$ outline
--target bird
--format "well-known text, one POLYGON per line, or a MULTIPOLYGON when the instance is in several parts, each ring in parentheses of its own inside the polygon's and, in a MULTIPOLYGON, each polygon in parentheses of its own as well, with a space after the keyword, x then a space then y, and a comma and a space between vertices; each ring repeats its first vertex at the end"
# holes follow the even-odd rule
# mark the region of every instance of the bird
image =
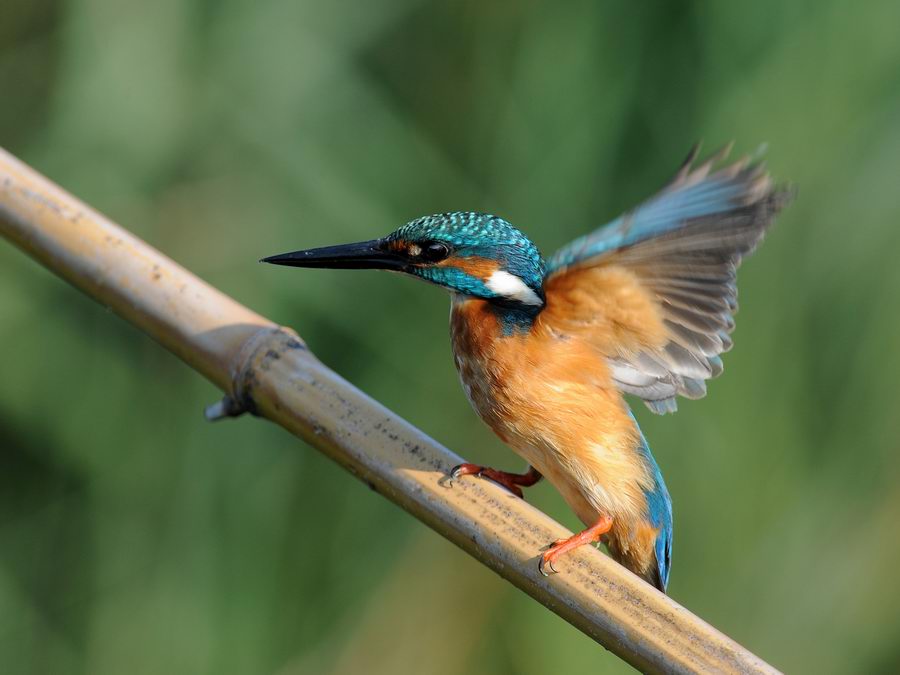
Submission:
POLYGON ((445 288, 451 293, 450 333, 453 356, 464 391, 474 410, 502 441, 528 462, 527 472, 513 473, 465 462, 451 469, 451 479, 473 476, 491 479, 518 496, 545 476, 586 527, 579 534, 550 543, 538 556, 538 568, 546 576, 556 572, 560 557, 578 546, 603 543, 615 560, 665 594, 671 569, 673 530, 672 502, 660 469, 624 395, 640 398, 654 414, 675 413, 679 396, 694 400, 706 395, 706 381, 723 372, 722 354, 731 348, 737 302, 736 269, 758 245, 779 212, 793 198, 793 187, 774 183, 757 153, 726 165, 730 145, 699 163, 696 144, 671 181, 653 196, 611 222, 571 242, 546 259, 527 235, 500 216, 477 212, 450 212, 416 218, 382 238, 356 243, 301 250, 264 258, 261 262, 304 268, 379 269, 403 273, 445 288))

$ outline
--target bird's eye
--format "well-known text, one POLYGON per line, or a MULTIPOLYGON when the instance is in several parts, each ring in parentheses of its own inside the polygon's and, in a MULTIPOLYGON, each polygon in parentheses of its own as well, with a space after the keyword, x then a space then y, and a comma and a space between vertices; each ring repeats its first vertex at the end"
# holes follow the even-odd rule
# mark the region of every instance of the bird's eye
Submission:
POLYGON ((447 258, 450 253, 450 249, 445 243, 436 241, 431 241, 420 244, 413 244, 409 249, 409 255, 417 262, 426 262, 431 263, 438 262, 447 258))

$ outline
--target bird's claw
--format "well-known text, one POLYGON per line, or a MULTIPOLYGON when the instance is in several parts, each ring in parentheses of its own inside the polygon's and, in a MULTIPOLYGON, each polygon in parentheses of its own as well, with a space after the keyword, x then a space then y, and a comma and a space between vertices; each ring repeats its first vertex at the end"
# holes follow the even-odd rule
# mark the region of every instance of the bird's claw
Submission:
POLYGON ((492 469, 469 463, 463 463, 456 466, 451 470, 448 478, 444 484, 451 487, 453 481, 467 475, 472 475, 477 477, 486 478, 506 489, 513 495, 520 498, 525 498, 521 489, 514 481, 518 476, 514 474, 510 474, 492 469))
POLYGON ((477 477, 481 477, 484 475, 485 467, 480 466, 469 463, 461 463, 452 468, 450 474, 451 479, 458 479, 463 476, 469 475, 473 475, 477 477))
POLYGON ((538 565, 539 570, 541 574, 545 577, 549 577, 551 573, 556 575, 558 572, 553 565, 552 558, 548 558, 545 554, 540 557, 538 565), (549 566, 550 572, 546 571, 549 566))
POLYGON ((481 476, 481 470, 475 471, 469 471, 467 470, 471 465, 463 463, 452 468, 449 475, 450 480, 456 480, 465 475, 472 475, 481 476))
POLYGON ((553 560, 582 545, 591 544, 601 541, 601 538, 609 532, 614 521, 608 516, 602 514, 593 525, 584 530, 565 539, 558 539, 549 545, 541 555, 539 563, 539 570, 545 577, 549 575, 547 567, 554 573, 558 573, 553 564, 553 560))
POLYGON ((481 475, 480 471, 467 471, 467 469, 474 466, 469 464, 463 463, 453 467, 448 474, 444 475, 439 481, 442 486, 451 489, 455 481, 465 475, 481 475))
POLYGON ((545 547, 544 551, 540 557, 538 566, 541 573, 544 577, 549 577, 551 573, 556 575, 558 572, 553 565, 553 560, 556 555, 556 548, 567 541, 564 537, 560 539, 557 539, 545 547), (546 571, 549 566, 550 572, 546 571))

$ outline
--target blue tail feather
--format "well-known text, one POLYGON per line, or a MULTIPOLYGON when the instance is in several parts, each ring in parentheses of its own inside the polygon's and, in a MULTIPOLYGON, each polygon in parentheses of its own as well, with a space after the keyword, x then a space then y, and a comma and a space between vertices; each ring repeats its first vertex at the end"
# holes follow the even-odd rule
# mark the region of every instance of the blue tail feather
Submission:
POLYGON ((659 530, 655 544, 656 569, 651 573, 651 580, 658 589, 665 592, 667 586, 671 564, 673 529, 672 502, 660 470, 652 454, 645 438, 635 419, 635 424, 640 435, 640 444, 639 451, 648 463, 653 479, 653 485, 651 489, 645 491, 648 509, 648 517, 652 525, 659 530))

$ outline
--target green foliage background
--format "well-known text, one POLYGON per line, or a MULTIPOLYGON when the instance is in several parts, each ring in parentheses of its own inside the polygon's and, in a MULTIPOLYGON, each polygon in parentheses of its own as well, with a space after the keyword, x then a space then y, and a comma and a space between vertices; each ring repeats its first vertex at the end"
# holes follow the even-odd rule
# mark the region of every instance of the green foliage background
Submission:
MULTIPOLYGON (((0 8, 0 144, 243 303, 298 330, 328 365, 465 457, 506 468, 522 465, 471 413, 455 378, 447 340, 448 299, 437 289, 378 272, 297 271, 257 265, 258 257, 296 248, 372 238, 424 213, 466 209, 498 212, 527 231, 546 252, 606 221, 662 186, 696 138, 711 149, 733 138, 744 153, 767 140, 771 170, 799 186, 799 197, 740 276, 742 309, 725 373, 702 402, 685 402, 674 418, 637 412, 674 496, 676 520, 671 596, 789 673, 896 672, 900 667, 900 466, 897 380, 900 375, 900 225, 900 5, 894 0, 781 2, 483 2, 250 0, 5 0, 0 8)), ((282 430, 251 418, 209 426, 200 415, 215 389, 151 341, 5 244, 0 247, 0 667, 4 673, 615 673, 629 668, 282 430)), ((541 484, 530 499, 572 527, 578 524, 549 486, 541 484)))

